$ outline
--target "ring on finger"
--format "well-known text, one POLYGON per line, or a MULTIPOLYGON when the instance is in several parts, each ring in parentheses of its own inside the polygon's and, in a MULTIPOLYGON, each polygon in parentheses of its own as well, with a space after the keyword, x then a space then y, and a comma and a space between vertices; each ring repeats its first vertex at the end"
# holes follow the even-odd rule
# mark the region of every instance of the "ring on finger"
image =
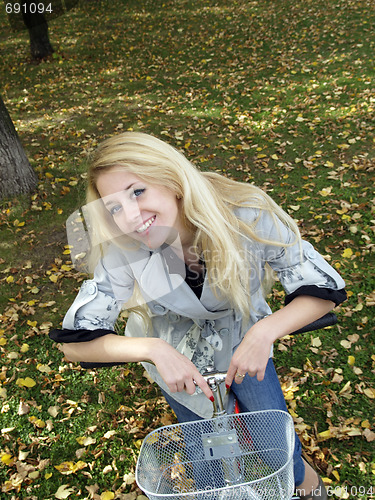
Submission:
POLYGON ((244 379, 242 378, 244 378, 246 374, 241 374, 237 372, 236 375, 236 377, 244 379))

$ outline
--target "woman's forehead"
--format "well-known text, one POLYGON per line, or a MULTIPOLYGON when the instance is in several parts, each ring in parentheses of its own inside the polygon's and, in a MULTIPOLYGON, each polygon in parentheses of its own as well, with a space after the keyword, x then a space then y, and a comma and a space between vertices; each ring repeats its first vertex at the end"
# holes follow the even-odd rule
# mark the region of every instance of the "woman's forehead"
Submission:
POLYGON ((111 169, 100 173, 97 180, 97 187, 102 196, 106 196, 112 192, 127 190, 134 184, 142 181, 140 177, 130 172, 115 167, 111 169))

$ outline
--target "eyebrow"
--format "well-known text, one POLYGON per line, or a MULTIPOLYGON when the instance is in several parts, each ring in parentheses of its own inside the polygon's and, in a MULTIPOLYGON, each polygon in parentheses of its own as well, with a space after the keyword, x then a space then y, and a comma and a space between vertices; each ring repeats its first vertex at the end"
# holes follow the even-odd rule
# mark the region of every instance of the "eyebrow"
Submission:
MULTIPOLYGON (((110 200, 109 201, 104 203, 105 206, 107 207, 111 205, 116 203, 116 201, 110 200)), ((135 184, 137 183, 135 182, 134 182, 129 185, 129 186, 124 189, 123 190, 123 191, 127 191, 135 184)))

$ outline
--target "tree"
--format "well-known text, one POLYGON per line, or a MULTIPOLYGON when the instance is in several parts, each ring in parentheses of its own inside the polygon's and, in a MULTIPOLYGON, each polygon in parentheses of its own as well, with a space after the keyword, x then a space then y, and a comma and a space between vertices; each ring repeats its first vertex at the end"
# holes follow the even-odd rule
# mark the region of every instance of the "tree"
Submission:
POLYGON ((0 199, 7 197, 29 192, 36 188, 38 179, 28 160, 20 142, 19 137, 4 103, 0 95, 0 199))
POLYGON ((35 5, 35 1, 23 0, 22 4, 26 7, 22 11, 22 17, 25 25, 29 32, 30 44, 30 48, 32 59, 41 60, 51 55, 54 51, 50 43, 48 31, 48 25, 45 17, 43 13, 33 9, 31 6, 35 5))
POLYGON ((30 42, 30 49, 31 55, 34 60, 40 61, 53 54, 54 50, 49 40, 48 27, 48 21, 56 18, 78 5, 79 0, 49 0, 4 0, 7 15, 10 23, 14 31, 18 31, 28 29, 30 42))

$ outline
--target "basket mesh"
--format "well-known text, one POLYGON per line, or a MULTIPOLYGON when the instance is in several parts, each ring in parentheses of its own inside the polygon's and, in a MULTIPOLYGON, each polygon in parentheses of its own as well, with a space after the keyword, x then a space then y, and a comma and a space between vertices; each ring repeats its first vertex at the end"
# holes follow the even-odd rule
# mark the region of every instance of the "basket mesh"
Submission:
POLYGON ((137 463, 136 478, 138 485, 150 499, 205 500, 269 500, 286 500, 291 498, 294 488, 293 468, 294 428, 292 418, 288 413, 277 410, 264 411, 222 416, 217 418, 167 426, 151 432, 144 440, 137 463))

